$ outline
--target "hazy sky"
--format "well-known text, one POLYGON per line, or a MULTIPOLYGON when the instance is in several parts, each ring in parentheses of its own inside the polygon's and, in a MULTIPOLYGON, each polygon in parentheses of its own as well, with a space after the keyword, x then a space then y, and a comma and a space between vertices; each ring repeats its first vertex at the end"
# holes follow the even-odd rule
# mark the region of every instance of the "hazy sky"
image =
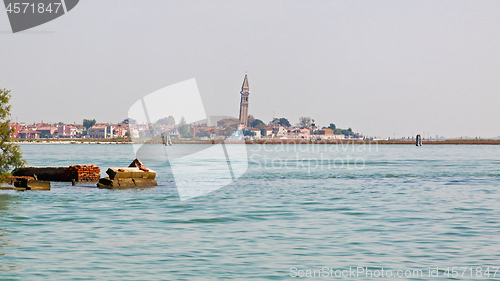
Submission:
POLYGON ((249 112, 267 123, 275 116, 288 118, 294 125, 300 116, 311 116, 321 127, 331 123, 373 136, 390 137, 424 133, 429 135, 500 137, 500 1, 164 1, 82 0, 72 11, 56 20, 23 32, 12 34, 4 7, 0 7, 0 87, 12 90, 12 119, 27 122, 81 122, 85 118, 94 118, 99 122, 117 122, 126 118, 129 107, 140 98, 163 87, 192 78, 196 79, 208 115, 225 115, 238 116, 241 83, 247 70, 250 84, 249 112))

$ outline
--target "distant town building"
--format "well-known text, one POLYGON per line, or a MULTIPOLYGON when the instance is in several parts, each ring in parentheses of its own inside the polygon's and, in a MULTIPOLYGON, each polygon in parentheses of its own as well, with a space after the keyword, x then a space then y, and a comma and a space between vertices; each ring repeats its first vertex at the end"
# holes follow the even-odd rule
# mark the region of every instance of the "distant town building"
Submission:
POLYGON ((262 135, 262 137, 272 137, 273 135, 273 131, 275 127, 273 126, 267 126, 264 128, 266 132, 261 133, 262 135))
POLYGON ((36 130, 40 132, 40 133, 45 135, 46 137, 54 135, 57 130, 58 132, 58 128, 56 126, 48 125, 47 126, 37 127, 37 129, 36 130))
POLYGON ((324 140, 327 139, 343 139, 346 137, 342 134, 335 134, 333 130, 329 128, 325 128, 317 131, 317 138, 324 140))
POLYGON ((114 132, 114 126, 112 125, 107 125, 106 128, 106 134, 104 138, 113 138, 115 137, 114 132))
POLYGON ((66 125, 62 125, 57 127, 58 137, 61 138, 72 138, 76 136, 76 128, 72 126, 66 125))
POLYGON ((40 138, 40 132, 30 129, 25 129, 27 130, 23 130, 19 131, 18 136, 18 138, 29 139, 36 139, 40 138))
POLYGON ((253 133, 254 138, 259 139, 262 137, 261 132, 261 130, 257 128, 253 128, 249 130, 253 133))
POLYGON ((127 135, 128 129, 125 127, 115 127, 113 131, 113 135, 116 137, 125 137, 127 135))
POLYGON ((273 135, 278 138, 286 138, 287 136, 288 131, 287 130, 284 126, 280 126, 273 129, 273 135))
POLYGON ((92 138, 106 138, 108 132, 107 131, 107 126, 102 126, 102 125, 100 126, 96 126, 89 128, 88 133, 89 137, 92 138))
POLYGON ((240 109, 239 118, 239 122, 244 128, 248 127, 248 104, 249 106, 248 98, 250 93, 249 88, 249 86, 247 74, 245 74, 245 75, 242 87, 240 94, 241 94, 240 109))
POLYGON ((306 128, 294 128, 290 130, 289 129, 287 137, 290 138, 296 138, 305 139, 309 139, 312 131, 306 128))
POLYGON ((322 129, 318 131, 318 134, 321 135, 333 135, 334 133, 335 132, 331 129, 327 128, 323 129, 322 129))

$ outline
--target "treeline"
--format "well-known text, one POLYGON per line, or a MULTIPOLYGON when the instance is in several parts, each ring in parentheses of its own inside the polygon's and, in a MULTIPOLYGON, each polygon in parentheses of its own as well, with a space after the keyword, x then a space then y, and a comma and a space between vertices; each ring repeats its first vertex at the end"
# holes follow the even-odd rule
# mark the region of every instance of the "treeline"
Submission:
MULTIPOLYGON (((309 129, 311 130, 316 129, 320 128, 315 124, 315 120, 309 117, 300 117, 299 121, 295 126, 302 129, 309 129)), ((321 129, 329 129, 333 130, 334 134, 341 134, 349 136, 356 136, 360 135, 356 133, 350 128, 346 129, 337 128, 334 123, 330 123, 329 127, 321 127, 321 129)), ((257 128, 262 129, 266 127, 265 123, 261 119, 256 119, 250 114, 248 120, 251 128, 257 128)), ((275 118, 269 122, 269 125, 275 126, 279 126, 290 127, 292 126, 288 119, 284 118, 275 118)), ((318 134, 317 132, 314 133, 318 134)))

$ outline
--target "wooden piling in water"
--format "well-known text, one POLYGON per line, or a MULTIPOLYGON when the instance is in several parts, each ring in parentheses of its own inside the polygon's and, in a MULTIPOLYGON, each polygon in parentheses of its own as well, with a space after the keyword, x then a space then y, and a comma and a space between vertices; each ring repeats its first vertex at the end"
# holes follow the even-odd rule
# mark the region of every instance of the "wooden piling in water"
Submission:
POLYGON ((416 146, 422 146, 422 138, 420 134, 417 134, 416 139, 416 146))

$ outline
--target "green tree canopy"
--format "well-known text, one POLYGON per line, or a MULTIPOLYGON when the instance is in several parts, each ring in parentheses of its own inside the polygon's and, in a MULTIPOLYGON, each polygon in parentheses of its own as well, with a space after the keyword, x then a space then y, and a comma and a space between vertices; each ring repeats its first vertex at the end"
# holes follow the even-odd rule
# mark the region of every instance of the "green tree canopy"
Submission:
POLYGON ((185 118, 182 116, 179 123, 179 126, 182 126, 187 124, 185 118))
POLYGON ((269 123, 272 125, 281 126, 290 127, 291 125, 287 118, 275 118, 269 123))
POLYGON ((136 124, 137 122, 135 119, 131 118, 127 118, 125 119, 120 123, 129 124, 136 124))
POLYGON ((253 115, 249 114, 251 115, 248 115, 247 121, 250 126, 251 126, 252 123, 256 120, 253 115))
POLYGON ((161 119, 155 122, 162 125, 173 126, 175 125, 175 120, 173 116, 167 116, 169 117, 165 117, 161 119))
POLYGON ((192 130, 192 128, 188 125, 181 125, 183 126, 179 126, 178 131, 181 137, 185 138, 189 138, 193 137, 192 130))
POLYGON ((265 128, 265 124, 262 120, 258 119, 254 119, 251 123, 250 121, 250 127, 253 128, 258 128, 260 129, 265 128))
POLYGON ((9 123, 11 122, 10 117, 10 112, 11 106, 9 105, 10 97, 11 99, 10 91, 5 89, 0 89, 0 154, 1 152, 0 161, 0 173, 4 174, 10 171, 10 169, 15 168, 21 167, 26 163, 22 158, 22 154, 19 146, 11 142, 11 136, 15 129, 16 128, 10 128, 9 123))
POLYGON ((87 130, 96 124, 96 120, 94 119, 92 120, 88 119, 84 119, 83 121, 83 125, 86 129, 87 130))
POLYGON ((299 123, 297 125, 298 127, 304 129, 302 128, 311 129, 312 127, 312 123, 313 123, 311 118, 309 117, 300 117, 299 119, 299 123))
POLYGON ((181 117, 178 127, 178 131, 180 136, 184 138, 191 138, 193 137, 192 128, 191 126, 187 124, 185 118, 183 117, 181 117))

